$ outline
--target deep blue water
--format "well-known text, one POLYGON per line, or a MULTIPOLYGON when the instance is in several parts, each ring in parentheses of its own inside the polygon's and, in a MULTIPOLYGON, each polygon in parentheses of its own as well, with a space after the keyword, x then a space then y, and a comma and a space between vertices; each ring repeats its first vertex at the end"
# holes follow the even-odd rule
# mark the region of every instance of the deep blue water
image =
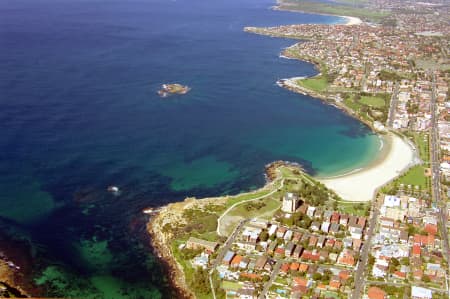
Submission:
POLYGON ((186 196, 205 196, 238 192, 262 186, 264 164, 279 159, 301 162, 313 175, 332 175, 361 167, 374 157, 379 139, 357 121, 316 100, 281 89, 274 84, 278 78, 313 75, 317 72, 311 64, 278 58, 280 51, 294 42, 244 33, 243 26, 268 26, 299 23, 338 23, 340 18, 269 10, 273 2, 266 0, 175 0, 120 1, 4 0, 0 4, 0 216, 7 227, 18 229, 30 239, 36 252, 36 277, 38 283, 47 287, 47 295, 110 298, 156 297, 161 288, 160 273, 142 237, 143 221, 140 209, 182 199, 186 196), (161 99, 156 93, 162 83, 178 82, 192 87, 190 94, 161 99), (116 184, 123 192, 116 197, 106 193, 106 186, 116 184))

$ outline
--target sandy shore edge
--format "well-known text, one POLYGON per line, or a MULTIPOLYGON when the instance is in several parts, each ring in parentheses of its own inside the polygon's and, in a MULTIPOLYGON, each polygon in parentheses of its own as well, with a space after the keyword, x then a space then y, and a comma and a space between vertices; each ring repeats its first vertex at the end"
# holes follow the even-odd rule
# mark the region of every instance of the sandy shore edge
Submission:
POLYGON ((381 137, 383 141, 383 145, 377 157, 367 166, 358 171, 355 171, 334 177, 322 178, 315 178, 334 191, 346 201, 369 201, 373 199, 377 189, 404 173, 411 167, 420 163, 415 146, 407 139, 393 133, 389 133, 381 137))

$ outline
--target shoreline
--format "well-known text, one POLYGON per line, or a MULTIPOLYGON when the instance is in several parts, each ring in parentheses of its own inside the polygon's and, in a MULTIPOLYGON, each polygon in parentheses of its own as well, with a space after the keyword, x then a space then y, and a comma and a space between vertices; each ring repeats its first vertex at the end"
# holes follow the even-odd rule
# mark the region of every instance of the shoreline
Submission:
MULTIPOLYGON (((310 90, 297 84, 295 81, 297 80, 301 80, 310 78, 314 78, 321 75, 320 71, 319 73, 313 76, 309 77, 294 77, 285 79, 281 79, 276 82, 279 87, 285 88, 293 92, 299 93, 320 100, 325 104, 331 105, 340 110, 349 116, 354 118, 366 125, 374 132, 381 136, 377 133, 384 133, 384 131, 380 131, 375 128, 373 123, 366 120, 361 117, 351 109, 341 102, 336 100, 336 95, 330 94, 328 95, 310 90)), ((295 59, 311 63, 317 68, 320 69, 317 62, 310 60, 305 60, 295 57, 291 57, 288 59, 295 59)), ((280 57, 284 58, 286 55, 280 56, 280 57)))
POLYGON ((375 159, 366 166, 356 171, 351 171, 341 175, 330 177, 316 177, 316 179, 334 191, 346 201, 363 201, 367 202, 372 200, 376 194, 377 190, 381 187, 399 176, 415 165, 420 164, 420 160, 417 155, 417 150, 405 137, 401 137, 391 132, 382 137, 383 145, 375 159))

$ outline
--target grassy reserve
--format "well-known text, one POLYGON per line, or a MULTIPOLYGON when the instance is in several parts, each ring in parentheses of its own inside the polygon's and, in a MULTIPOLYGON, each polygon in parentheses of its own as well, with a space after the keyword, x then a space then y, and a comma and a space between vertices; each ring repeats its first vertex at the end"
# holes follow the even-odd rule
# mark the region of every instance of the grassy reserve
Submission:
POLYGON ((406 173, 398 179, 398 182, 405 185, 418 186, 422 189, 424 189, 428 187, 427 182, 428 180, 426 176, 425 178, 425 170, 423 166, 419 165, 413 167, 406 173))
POLYGON ((266 199, 261 199, 254 202, 245 203, 238 206, 234 209, 229 212, 229 215, 234 216, 242 216, 244 215, 249 218, 257 217, 261 215, 267 215, 270 219, 271 213, 273 213, 281 207, 281 202, 273 197, 270 197, 266 199))
POLYGON ((360 102, 365 105, 372 107, 379 108, 385 107, 386 103, 385 104, 385 99, 382 98, 377 96, 361 96, 360 102))
POLYGON ((418 195, 422 193, 429 193, 431 184, 430 178, 425 175, 425 167, 422 165, 416 165, 410 169, 404 174, 392 182, 388 184, 381 189, 381 192, 387 194, 394 194, 398 192, 398 190, 403 189, 404 192, 411 195, 418 195))
POLYGON ((319 77, 315 77, 306 79, 298 80, 297 83, 298 84, 303 87, 317 92, 321 92, 327 90, 329 84, 327 80, 324 76, 317 76, 319 77))

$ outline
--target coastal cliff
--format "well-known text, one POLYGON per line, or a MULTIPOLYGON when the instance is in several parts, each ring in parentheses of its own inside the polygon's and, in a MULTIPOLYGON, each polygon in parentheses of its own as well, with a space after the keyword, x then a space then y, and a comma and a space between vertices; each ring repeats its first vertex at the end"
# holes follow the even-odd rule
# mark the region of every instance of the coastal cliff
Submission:
POLYGON ((195 209, 202 209, 209 204, 223 204, 226 198, 209 198, 203 199, 187 198, 181 202, 171 203, 163 207, 151 217, 147 225, 147 230, 151 237, 151 244, 156 254, 166 265, 169 277, 180 298, 196 298, 195 293, 189 288, 182 265, 176 259, 173 250, 172 244, 177 226, 183 226, 187 224, 184 214, 184 210, 195 209))
POLYGON ((178 250, 178 240, 185 240, 187 235, 202 233, 219 242, 223 242, 224 238, 219 236, 216 232, 217 225, 219 218, 231 208, 236 205, 264 196, 268 195, 279 189, 283 176, 281 169, 283 167, 297 173, 301 171, 300 165, 284 161, 276 161, 265 166, 265 170, 266 184, 261 188, 253 191, 232 196, 215 197, 199 199, 193 198, 187 198, 181 202, 171 203, 160 208, 159 211, 152 215, 147 225, 147 230, 151 237, 151 244, 156 254, 162 262, 166 265, 167 273, 171 281, 174 288, 176 288, 179 298, 198 298, 190 286, 186 274, 186 269, 189 265, 182 265, 177 258, 179 253, 174 251, 178 250), (201 224, 206 221, 215 223, 207 229, 199 228, 196 226, 201 224), (188 218, 193 210, 196 214, 195 220, 188 218), (208 214, 205 219, 205 214, 208 214))

